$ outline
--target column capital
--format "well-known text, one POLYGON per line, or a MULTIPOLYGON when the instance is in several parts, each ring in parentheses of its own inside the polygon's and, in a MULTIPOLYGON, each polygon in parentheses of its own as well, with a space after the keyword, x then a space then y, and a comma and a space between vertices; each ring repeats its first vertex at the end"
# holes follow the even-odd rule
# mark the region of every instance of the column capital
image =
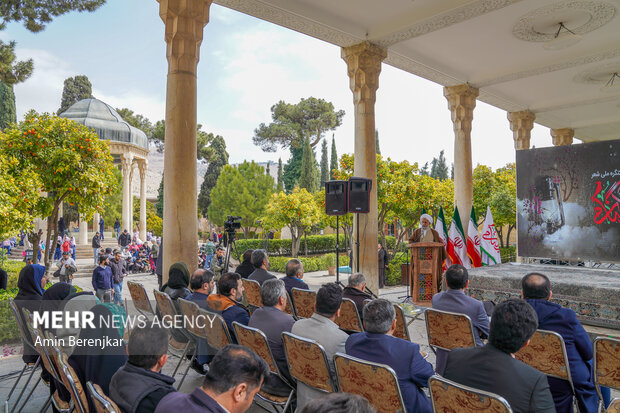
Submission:
POLYGON ((381 71, 381 63, 387 56, 387 50, 366 41, 361 43, 341 49, 341 56, 347 65, 347 72, 350 79, 350 88, 353 93, 355 104, 364 103, 365 107, 365 113, 374 113, 374 104, 376 100, 376 90, 378 89, 379 75, 381 71))
POLYGON ((137 164, 139 171, 141 180, 144 180, 146 176, 147 168, 148 170, 148 163, 147 159, 139 159, 137 160, 137 164))
POLYGON ((525 111, 510 112, 506 115, 510 123, 510 128, 513 133, 513 138, 516 151, 517 150, 530 149, 530 143, 531 131, 536 117, 534 113, 528 110, 523 110, 525 111))
POLYGON ((123 172, 124 173, 128 172, 133 162, 134 158, 132 153, 122 153, 124 154, 120 154, 119 159, 120 157, 120 162, 123 172))
POLYGON ((573 142, 574 134, 574 130, 570 128, 562 128, 560 129, 551 129, 550 133, 551 133, 553 144, 555 146, 571 145, 573 142))
POLYGON ((160 5, 159 14, 165 25, 165 39, 167 46, 166 54, 169 65, 168 73, 187 72, 195 75, 198 61, 200 47, 203 37, 203 29, 209 20, 209 11, 212 0, 158 0, 160 5))
POLYGON ((478 89, 474 88, 467 84, 461 84, 463 85, 449 86, 444 87, 444 95, 447 99, 449 108, 451 112, 451 116, 453 123, 453 127, 457 138, 463 133, 470 134, 472 129, 473 111, 476 105, 476 99, 479 93, 478 89))

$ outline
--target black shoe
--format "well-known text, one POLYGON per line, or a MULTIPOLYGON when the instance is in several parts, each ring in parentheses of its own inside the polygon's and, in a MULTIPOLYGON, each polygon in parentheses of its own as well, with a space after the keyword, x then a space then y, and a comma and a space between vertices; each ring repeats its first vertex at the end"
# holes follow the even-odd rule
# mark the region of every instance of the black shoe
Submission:
POLYGON ((202 365, 199 364, 196 360, 197 359, 193 359, 191 363, 190 367, 199 374, 202 375, 206 375, 206 372, 202 365))

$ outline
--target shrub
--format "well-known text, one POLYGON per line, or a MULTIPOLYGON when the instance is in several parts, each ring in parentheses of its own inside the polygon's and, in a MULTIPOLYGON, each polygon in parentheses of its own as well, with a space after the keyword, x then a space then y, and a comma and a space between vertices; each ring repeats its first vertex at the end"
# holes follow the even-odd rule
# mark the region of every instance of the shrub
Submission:
MULTIPOLYGON (((335 254, 325 254, 327 255, 312 257, 297 257, 302 263, 304 267, 304 272, 327 271, 329 262, 327 261, 333 260, 333 264, 335 265, 335 254)), ((269 257, 270 263, 270 271, 284 273, 286 264, 293 257, 269 257)), ((339 262, 340 266, 348 265, 349 260, 346 254, 341 254, 339 262)))
POLYGON ((407 253, 402 253, 399 252, 389 261, 388 265, 388 269, 386 269, 386 285, 396 285, 400 284, 401 280, 401 264, 407 263, 407 253))

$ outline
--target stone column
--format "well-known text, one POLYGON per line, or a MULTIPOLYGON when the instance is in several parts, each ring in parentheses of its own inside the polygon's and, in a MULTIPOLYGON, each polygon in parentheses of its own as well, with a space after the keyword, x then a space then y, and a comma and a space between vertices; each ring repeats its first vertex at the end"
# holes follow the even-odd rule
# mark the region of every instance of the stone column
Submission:
MULTIPOLYGON (((350 88, 353 93, 355 124, 354 166, 354 176, 370 178, 372 182, 370 197, 370 213, 359 215, 359 232, 361 237, 359 249, 360 271, 365 274, 370 289, 378 295, 378 255, 377 248, 378 226, 377 179, 375 131, 375 110, 376 92, 379 85, 379 76, 381 69, 381 63, 387 56, 386 50, 368 42, 364 42, 353 46, 342 48, 341 55, 347 65, 347 70, 350 81, 350 88)), ((357 234, 357 219, 354 219, 354 234, 357 234)), ((354 262, 358 251, 354 251, 354 262)))
POLYGON ((140 212, 139 231, 140 239, 145 242, 146 238, 146 184, 147 160, 139 160, 138 165, 140 176, 140 212))
POLYGON ((80 214, 79 235, 78 245, 88 245, 88 221, 83 214, 80 214))
POLYGON ((93 234, 99 231, 99 227, 100 215, 97 211, 93 215, 93 234))
MULTIPOLYGON (((64 202, 62 202, 59 204, 58 211, 58 216, 57 214, 58 220, 59 218, 64 216, 64 210, 63 205, 64 207, 64 202)), ((68 224, 66 223, 65 223, 66 225, 68 224)), ((68 229, 68 226, 67 227, 68 229)))
POLYGON ((130 173, 132 165, 133 159, 133 155, 129 153, 130 154, 122 154, 120 157, 122 170, 123 182, 122 212, 122 225, 121 232, 126 229, 130 232, 130 216, 128 207, 131 201, 131 186, 130 173))
POLYGON ((473 115, 473 111, 476 105, 476 99, 479 93, 478 89, 473 88, 466 84, 448 87, 444 87, 444 95, 448 101, 455 134, 454 149, 454 194, 455 204, 458 208, 466 238, 468 218, 470 214, 473 201, 473 177, 471 149, 471 134, 473 115))
POLYGON ((159 14, 165 25, 166 54, 168 63, 166 102, 166 117, 164 171, 163 263, 162 270, 164 284, 168 278, 168 269, 173 262, 184 261, 191 270, 197 268, 197 202, 196 149, 197 83, 196 72, 204 26, 208 23, 211 0, 158 0, 160 4, 159 14))
POLYGON ((531 130, 532 130, 535 118, 535 114, 528 110, 524 110, 526 111, 510 112, 506 115, 510 123, 510 129, 512 130, 515 150, 524 150, 530 148, 530 144, 531 130))
POLYGON ((574 130, 569 128, 563 128, 561 129, 551 129, 551 133, 553 144, 554 146, 558 146, 571 145, 573 142, 574 134, 574 130))
POLYGON ((129 222, 130 224, 129 232, 133 237, 134 225, 134 221, 133 192, 133 181, 134 173, 136 166, 136 162, 135 159, 131 166, 130 171, 129 199, 130 201, 128 205, 129 222))

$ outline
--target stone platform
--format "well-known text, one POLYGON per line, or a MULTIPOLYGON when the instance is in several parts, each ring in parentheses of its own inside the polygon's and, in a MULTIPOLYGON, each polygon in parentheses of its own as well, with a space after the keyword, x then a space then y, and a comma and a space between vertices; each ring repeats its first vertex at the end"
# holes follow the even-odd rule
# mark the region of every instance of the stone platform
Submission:
POLYGON ((573 309, 582 323, 620 330, 620 271, 563 266, 531 264, 507 263, 494 266, 476 268, 469 270, 470 286, 468 294, 478 299, 498 302, 510 297, 521 297, 521 280, 524 275, 530 272, 540 272, 549 277, 552 283, 552 301, 565 307, 573 309))

